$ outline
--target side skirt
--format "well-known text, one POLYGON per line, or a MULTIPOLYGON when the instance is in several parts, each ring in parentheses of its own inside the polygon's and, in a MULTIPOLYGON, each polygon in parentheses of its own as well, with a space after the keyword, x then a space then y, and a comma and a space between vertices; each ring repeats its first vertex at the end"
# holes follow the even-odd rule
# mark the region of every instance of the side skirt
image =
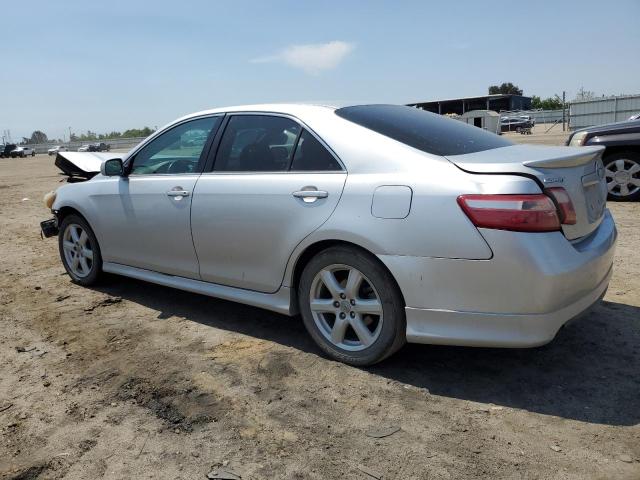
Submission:
POLYGON ((291 292, 289 287, 282 286, 276 293, 270 294, 221 285, 177 276, 168 275, 152 271, 110 262, 103 262, 103 271, 178 289, 262 308, 290 316, 299 313, 291 305, 291 292))

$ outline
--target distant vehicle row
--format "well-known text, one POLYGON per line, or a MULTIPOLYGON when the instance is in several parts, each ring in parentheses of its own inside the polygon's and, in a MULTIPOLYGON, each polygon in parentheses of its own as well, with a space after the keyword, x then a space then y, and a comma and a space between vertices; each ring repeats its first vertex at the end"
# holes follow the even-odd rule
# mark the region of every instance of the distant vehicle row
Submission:
POLYGON ((15 144, 7 144, 5 145, 0 145, 0 157, 8 158, 11 157, 11 158, 22 157, 23 158, 29 155, 35 156, 35 150, 31 147, 22 146, 18 146, 15 144))

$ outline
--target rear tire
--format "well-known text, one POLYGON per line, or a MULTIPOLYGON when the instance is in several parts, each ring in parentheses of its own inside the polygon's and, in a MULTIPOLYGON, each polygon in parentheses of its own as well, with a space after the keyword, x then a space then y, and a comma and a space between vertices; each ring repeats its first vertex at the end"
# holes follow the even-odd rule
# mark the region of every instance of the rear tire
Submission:
POLYGON ((62 263, 73 282, 83 286, 87 286, 97 283, 102 273, 102 260, 99 245, 94 233, 84 218, 76 214, 66 215, 59 227, 59 249, 62 263))
POLYGON ((319 253, 305 266, 298 287, 298 301, 305 327, 318 346, 330 357, 341 362, 356 366, 368 366, 381 361, 396 352, 406 341, 406 322, 403 298, 393 278, 376 258, 356 248, 344 246, 330 248, 319 253))
POLYGON ((624 151, 610 154, 605 156, 603 160, 608 191, 608 200, 615 201, 635 201, 640 199, 640 153, 632 151, 624 151))

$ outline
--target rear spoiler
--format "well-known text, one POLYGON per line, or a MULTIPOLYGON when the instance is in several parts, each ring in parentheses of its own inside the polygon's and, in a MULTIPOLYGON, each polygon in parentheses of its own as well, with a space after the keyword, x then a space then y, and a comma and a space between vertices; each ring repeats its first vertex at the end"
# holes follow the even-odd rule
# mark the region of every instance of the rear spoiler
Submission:
POLYGON ((445 157, 465 172, 480 174, 536 174, 541 172, 537 169, 546 169, 569 168, 585 165, 602 155, 605 147, 597 146, 572 147, 560 146, 549 146, 522 144, 509 146, 472 153, 445 157), (495 155, 499 149, 501 155, 495 155))
POLYGON ((94 152, 58 152, 55 161, 55 166, 59 168, 65 175, 69 176, 70 181, 74 180, 77 181, 92 179, 100 170, 101 165, 105 160, 122 157, 122 153, 94 152))
POLYGON ((597 156, 601 155, 606 148, 602 146, 594 146, 592 147, 582 147, 578 150, 575 150, 570 153, 565 153, 554 158, 550 158, 524 161, 523 163, 525 166, 537 168, 569 168, 587 164, 594 160, 597 156))

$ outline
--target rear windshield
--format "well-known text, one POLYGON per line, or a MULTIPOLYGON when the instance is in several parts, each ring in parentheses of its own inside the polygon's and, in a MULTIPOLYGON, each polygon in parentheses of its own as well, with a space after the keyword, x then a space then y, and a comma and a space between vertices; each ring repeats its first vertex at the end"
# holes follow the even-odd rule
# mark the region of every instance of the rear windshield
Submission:
POLYGON ((340 108, 335 112, 338 116, 410 146, 428 153, 442 156, 466 154, 513 145, 513 143, 497 135, 467 124, 461 121, 451 119, 416 108, 397 105, 363 105, 340 108))

